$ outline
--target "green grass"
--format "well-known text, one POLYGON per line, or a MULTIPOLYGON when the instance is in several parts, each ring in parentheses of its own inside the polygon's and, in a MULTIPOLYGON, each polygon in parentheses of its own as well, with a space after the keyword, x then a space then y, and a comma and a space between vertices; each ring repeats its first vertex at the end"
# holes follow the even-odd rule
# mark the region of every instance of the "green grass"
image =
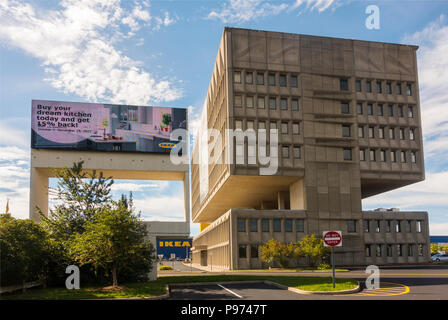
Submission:
MULTIPOLYGON (((283 271, 298 272, 302 271, 307 272, 331 272, 332 270, 331 268, 327 269, 319 270, 321 269, 314 268, 308 267, 310 268, 281 268, 261 269, 252 269, 244 270, 242 269, 238 270, 234 270, 240 272, 242 271, 247 272, 255 271, 257 272, 264 271, 268 272, 283 271)), ((336 273, 337 272, 345 272, 350 271, 347 269, 339 268, 335 268, 336 273)))
MULTIPOLYGON (((118 291, 101 291, 101 288, 85 288, 77 290, 68 290, 64 288, 30 289, 24 293, 9 295, 2 295, 1 299, 18 299, 61 300, 84 299, 119 298, 123 298, 146 297, 162 295, 166 293, 166 284, 183 283, 217 282, 238 281, 244 281, 267 280, 291 287, 294 287, 302 290, 317 291, 333 291, 331 277, 313 277, 291 276, 257 276, 235 275, 190 275, 188 276, 165 276, 159 277, 156 281, 137 283, 122 284, 129 289, 118 291)), ((358 284, 354 279, 336 279, 336 290, 346 290, 355 288, 358 284)))

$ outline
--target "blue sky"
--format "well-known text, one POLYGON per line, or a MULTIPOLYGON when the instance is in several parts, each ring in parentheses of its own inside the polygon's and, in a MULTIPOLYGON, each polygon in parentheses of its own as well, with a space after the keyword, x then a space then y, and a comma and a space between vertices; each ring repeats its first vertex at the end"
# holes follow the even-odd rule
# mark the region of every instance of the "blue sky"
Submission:
MULTIPOLYGON (((448 1, 402 1, 282 0, 164 1, 98 0, 28 1, 0 0, 0 212, 4 209, 7 197, 14 216, 24 218, 28 216, 30 132, 31 99, 154 105, 189 108, 191 125, 196 128, 224 27, 229 26, 276 31, 419 45, 418 58, 426 173, 426 181, 363 200, 364 209, 383 207, 399 207, 403 210, 427 210, 430 214, 431 234, 448 234, 448 1), (366 7, 373 4, 380 8, 380 30, 370 30, 365 27, 366 7)), ((148 220, 172 220, 183 217, 182 183, 154 181, 118 181, 113 194, 133 190, 137 207, 148 220)), ((198 226, 193 224, 192 235, 198 233, 198 226)))

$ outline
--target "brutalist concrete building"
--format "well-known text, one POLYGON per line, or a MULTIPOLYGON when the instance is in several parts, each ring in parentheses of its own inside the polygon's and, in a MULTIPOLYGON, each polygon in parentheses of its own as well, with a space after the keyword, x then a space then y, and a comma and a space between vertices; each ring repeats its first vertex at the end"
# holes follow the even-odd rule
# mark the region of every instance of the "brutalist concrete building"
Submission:
POLYGON ((416 54, 417 46, 230 28, 226 28, 223 33, 208 91, 202 117, 202 128, 215 129, 220 135, 213 143, 201 144, 201 138, 196 139, 192 160, 192 222, 201 223, 201 233, 193 239, 193 263, 218 269, 246 269, 267 267, 260 259, 260 245, 271 239, 286 242, 296 242, 309 233, 321 236, 324 230, 341 230, 343 235, 343 246, 335 249, 337 265, 357 265, 405 263, 421 263, 429 260, 429 237, 428 214, 424 212, 403 212, 396 209, 369 211, 362 211, 361 199, 424 180, 424 165, 416 54), (227 130, 266 130, 269 141, 269 132, 278 131, 278 146, 266 146, 266 153, 278 155, 278 168, 274 174, 267 175, 260 173, 265 166, 257 158, 259 154, 247 142, 234 143, 227 130), (224 161, 209 161, 212 156, 224 161), (236 161, 242 150, 242 161, 236 161))

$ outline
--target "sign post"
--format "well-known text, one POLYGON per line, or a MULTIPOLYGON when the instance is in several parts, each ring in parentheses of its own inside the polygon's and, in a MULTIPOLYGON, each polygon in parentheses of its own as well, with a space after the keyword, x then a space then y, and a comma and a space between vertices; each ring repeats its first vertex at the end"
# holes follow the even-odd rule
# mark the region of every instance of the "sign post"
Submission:
POLYGON ((334 289, 335 287, 335 266, 334 247, 337 246, 342 246, 342 232, 340 231, 325 231, 324 230, 323 235, 324 246, 330 246, 332 249, 331 255, 333 286, 334 289))

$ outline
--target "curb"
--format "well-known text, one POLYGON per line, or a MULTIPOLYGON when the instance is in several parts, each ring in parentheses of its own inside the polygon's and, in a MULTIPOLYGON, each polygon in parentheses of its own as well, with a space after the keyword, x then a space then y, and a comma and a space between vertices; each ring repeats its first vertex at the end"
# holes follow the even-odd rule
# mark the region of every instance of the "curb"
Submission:
POLYGON ((359 281, 357 281, 358 284, 356 288, 351 289, 347 290, 329 291, 308 291, 299 289, 292 287, 290 287, 266 280, 264 282, 278 287, 290 291, 300 294, 307 295, 330 295, 347 294, 356 293, 360 291, 361 291, 361 287, 359 281))

